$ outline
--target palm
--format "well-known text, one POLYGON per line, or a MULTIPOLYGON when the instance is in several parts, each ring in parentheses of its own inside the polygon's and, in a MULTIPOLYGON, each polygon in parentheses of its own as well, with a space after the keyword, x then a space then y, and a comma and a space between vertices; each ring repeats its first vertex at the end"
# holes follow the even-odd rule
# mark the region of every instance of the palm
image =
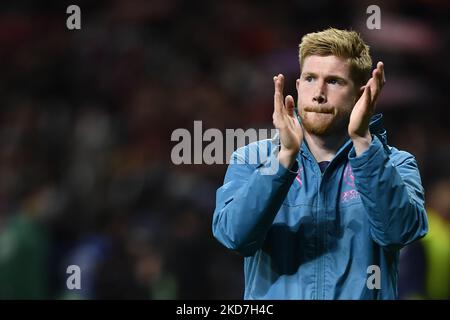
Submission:
POLYGON ((370 118, 373 112, 373 108, 371 96, 370 89, 365 89, 363 93, 355 105, 350 116, 348 131, 350 137, 359 136, 364 137, 368 130, 370 118))
POLYGON ((373 71, 372 76, 364 87, 363 93, 356 103, 350 117, 348 129, 348 133, 351 138, 366 137, 369 133, 369 123, 379 94, 385 82, 384 69, 383 63, 379 62, 376 69, 373 71))
POLYGON ((283 100, 284 75, 280 75, 274 78, 275 87, 274 102, 273 124, 279 131, 281 145, 281 149, 287 151, 292 154, 296 154, 299 150, 303 139, 303 131, 294 111, 294 101, 293 97, 289 95, 283 100))
POLYGON ((276 128, 279 129, 280 135, 281 144, 282 148, 289 150, 297 150, 297 153, 300 148, 303 137, 303 133, 302 128, 296 117, 285 116, 284 115, 285 119, 281 120, 281 126, 285 125, 284 129, 279 126, 275 125, 276 128))

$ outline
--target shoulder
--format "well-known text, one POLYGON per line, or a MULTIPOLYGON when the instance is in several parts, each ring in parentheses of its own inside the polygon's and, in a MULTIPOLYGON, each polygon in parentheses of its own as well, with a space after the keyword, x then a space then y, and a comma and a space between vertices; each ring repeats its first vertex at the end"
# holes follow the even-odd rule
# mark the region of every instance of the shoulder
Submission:
POLYGON ((398 149, 398 148, 391 146, 387 146, 388 149, 390 153, 390 158, 394 165, 397 166, 404 164, 414 162, 412 163, 416 163, 416 159, 415 159, 414 155, 406 151, 398 149))
POLYGON ((277 135, 274 138, 268 139, 259 140, 239 148, 232 154, 230 162, 232 164, 244 164, 257 165, 262 163, 266 161, 270 156, 274 152, 278 151, 279 139, 277 135))

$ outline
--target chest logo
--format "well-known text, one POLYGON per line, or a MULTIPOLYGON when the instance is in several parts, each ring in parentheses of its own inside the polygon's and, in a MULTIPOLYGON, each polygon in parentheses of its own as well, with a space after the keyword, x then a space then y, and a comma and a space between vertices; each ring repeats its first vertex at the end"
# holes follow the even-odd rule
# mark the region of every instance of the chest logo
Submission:
POLYGON ((352 169, 350 165, 351 164, 347 164, 344 170, 344 181, 346 184, 347 185, 351 187, 355 187, 355 180, 352 169))
POLYGON ((300 186, 300 188, 303 184, 302 179, 301 181, 301 176, 303 169, 303 168, 302 166, 299 170, 299 172, 295 179, 296 179, 300 186))

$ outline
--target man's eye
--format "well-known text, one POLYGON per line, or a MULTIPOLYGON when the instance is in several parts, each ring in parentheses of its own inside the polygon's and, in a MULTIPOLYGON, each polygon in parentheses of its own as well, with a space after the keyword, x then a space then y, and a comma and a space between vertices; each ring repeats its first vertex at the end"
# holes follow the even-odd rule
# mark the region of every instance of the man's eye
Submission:
POLYGON ((329 79, 328 82, 330 84, 334 84, 332 85, 338 84, 338 80, 336 79, 329 79))
POLYGON ((307 76, 303 79, 305 79, 305 81, 310 82, 312 81, 312 76, 307 76))

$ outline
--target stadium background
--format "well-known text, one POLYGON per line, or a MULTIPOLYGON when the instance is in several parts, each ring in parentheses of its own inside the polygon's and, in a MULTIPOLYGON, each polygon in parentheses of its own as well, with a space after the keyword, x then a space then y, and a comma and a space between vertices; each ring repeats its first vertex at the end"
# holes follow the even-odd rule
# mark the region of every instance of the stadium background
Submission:
MULTIPOLYGON (((175 299, 240 299, 243 292, 242 259, 221 246, 212 238, 211 223, 216 189, 223 181, 226 165, 173 165, 170 158, 172 131, 178 128, 193 129, 193 120, 203 120, 203 128, 271 128, 273 74, 282 72, 287 78, 286 93, 295 94, 295 80, 299 72, 297 47, 302 35, 331 26, 357 30, 370 45, 374 61, 385 61, 387 81, 376 110, 384 113, 390 144, 409 151, 417 157, 428 199, 432 191, 448 219, 450 192, 448 188, 433 188, 439 182, 449 183, 450 144, 448 124, 450 69, 448 61, 450 45, 449 2, 436 0, 391 1, 323 0, 255 1, 118 0, 114 1, 7 1, 0 4, 0 298, 83 299, 175 299), (82 290, 68 291, 66 268, 74 263, 82 269, 82 290), (71 3, 81 7, 81 30, 68 31, 66 9, 71 3), (381 7, 381 30, 368 30, 366 9, 372 3, 381 7)), ((409 271, 410 276, 400 283, 406 287, 420 275, 409 271)), ((413 269, 411 262, 404 261, 400 272, 413 269)))

